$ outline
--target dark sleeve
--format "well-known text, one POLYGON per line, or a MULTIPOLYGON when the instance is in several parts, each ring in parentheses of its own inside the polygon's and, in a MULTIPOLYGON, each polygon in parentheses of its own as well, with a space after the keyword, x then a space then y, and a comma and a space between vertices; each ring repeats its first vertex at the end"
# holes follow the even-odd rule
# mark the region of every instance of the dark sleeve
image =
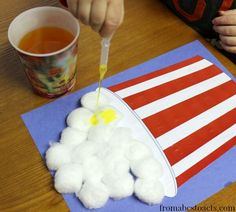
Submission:
POLYGON ((221 10, 226 10, 230 9, 235 8, 235 1, 233 0, 213 0, 215 1, 209 0, 162 0, 163 3, 179 17, 184 21, 190 26, 192 27, 202 35, 207 38, 215 38, 217 37, 217 33, 212 29, 212 19, 216 17, 218 15, 218 11, 221 10))

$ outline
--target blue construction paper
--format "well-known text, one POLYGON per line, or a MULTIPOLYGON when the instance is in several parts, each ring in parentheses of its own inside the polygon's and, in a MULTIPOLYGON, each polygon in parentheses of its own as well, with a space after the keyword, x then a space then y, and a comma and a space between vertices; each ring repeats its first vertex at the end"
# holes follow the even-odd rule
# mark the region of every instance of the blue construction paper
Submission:
MULTIPOLYGON (((176 197, 172 198, 165 197, 161 205, 149 206, 139 201, 134 196, 118 201, 109 200, 105 207, 93 211, 108 212, 124 212, 128 211, 137 212, 152 212, 163 211, 163 206, 168 207, 172 206, 181 208, 185 211, 184 207, 192 207, 220 190, 230 183, 236 181, 236 169, 232 167, 236 167, 236 147, 234 147, 180 187, 176 197)), ((21 116, 32 137, 44 161, 44 155, 49 146, 49 141, 58 141, 60 133, 66 126, 65 121, 67 115, 74 109, 79 106, 79 100, 82 95, 97 88, 97 83, 76 92, 58 99, 50 103, 26 113, 21 116)), ((236 80, 214 56, 198 41, 194 41, 171 51, 167 53, 152 59, 146 62, 115 75, 104 80, 103 86, 106 87, 122 82, 171 65, 197 55, 202 56, 216 65, 232 78, 235 82, 236 80)), ((71 211, 90 211, 82 206, 82 205, 74 195, 62 195, 71 211)))

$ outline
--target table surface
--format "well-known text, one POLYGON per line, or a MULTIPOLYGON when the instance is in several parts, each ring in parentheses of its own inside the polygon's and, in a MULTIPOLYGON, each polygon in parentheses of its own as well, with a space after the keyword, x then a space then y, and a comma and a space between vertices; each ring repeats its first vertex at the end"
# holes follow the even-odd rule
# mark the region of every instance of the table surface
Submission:
MULTIPOLYGON (((59 6, 57 0, 15 0, 5 1, 1 0, 0 5, 0 106, 0 191, 0 211, 69 211, 61 195, 56 192, 53 188, 52 179, 23 122, 20 117, 21 114, 48 103, 53 100, 42 98, 34 94, 26 78, 19 60, 16 53, 10 45, 7 38, 7 31, 9 24, 15 16, 27 9, 38 6, 48 5, 59 6)), ((234 76, 236 75, 235 65, 211 46, 198 34, 186 25, 157 0, 128 0, 125 2, 126 12, 125 21, 116 34, 113 39, 110 54, 108 77, 121 71, 136 65, 197 39, 201 41, 234 76)), ((97 81, 98 77, 97 65, 99 60, 100 40, 99 36, 88 27, 81 26, 81 33, 79 41, 79 49, 78 80, 73 90, 78 90, 91 84, 97 81)), ((218 193, 203 202, 198 206, 219 206, 236 205, 236 184, 235 182, 218 193)))

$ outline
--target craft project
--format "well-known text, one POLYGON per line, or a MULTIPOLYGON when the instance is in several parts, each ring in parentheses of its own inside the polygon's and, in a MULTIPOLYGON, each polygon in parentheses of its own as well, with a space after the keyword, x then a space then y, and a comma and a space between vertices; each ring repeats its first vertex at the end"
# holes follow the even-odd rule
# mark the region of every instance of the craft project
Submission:
MULTIPOLYGON (((231 149, 235 141, 235 136, 230 129, 234 129, 235 121, 235 101, 231 100, 235 93, 235 79, 205 47, 197 41, 195 41, 172 51, 104 80, 103 85, 109 89, 101 89, 116 102, 121 103, 121 108, 116 107, 122 115, 128 109, 129 114, 135 114, 135 124, 139 119, 143 129, 153 138, 147 143, 154 143, 153 147, 161 150, 167 160, 163 159, 163 155, 159 155, 158 161, 167 166, 162 165, 163 171, 163 176, 168 176, 169 185, 162 183, 165 196, 161 203, 164 206, 184 206, 192 207, 220 190, 230 183, 236 180, 236 174, 235 170, 236 162, 235 158, 236 152, 235 147, 231 149), (199 90, 198 84, 213 77, 220 74, 219 78, 214 78, 218 83, 206 90, 201 90, 199 94, 193 93, 197 96, 190 96, 185 100, 177 101, 176 105, 172 105, 168 104, 166 109, 160 105, 156 106, 158 116, 151 115, 149 119, 140 117, 128 102, 126 98, 122 98, 116 90, 113 90, 113 85, 118 85, 123 82, 134 80, 153 72, 161 72, 159 75, 168 76, 168 68, 173 73, 180 64, 181 70, 190 64, 184 63, 197 54, 201 55, 201 61, 204 57, 208 62, 213 64, 206 68, 201 68, 193 74, 182 76, 182 71, 178 71, 177 78, 172 80, 172 86, 168 86, 171 81, 163 83, 154 93, 165 100, 163 100, 166 105, 167 96, 172 96, 179 91, 189 87, 194 86, 194 90, 199 90), (182 125, 186 122, 192 124, 191 119, 196 120, 195 117, 199 117, 198 121, 206 121, 197 128, 195 124, 189 133, 183 138, 185 131, 177 127, 182 125), (166 149, 162 147, 166 144, 170 145, 169 141, 165 143, 165 138, 168 138, 171 133, 176 128, 181 130, 176 132, 172 138, 176 137, 178 145, 170 146, 166 149), (226 101, 228 102, 225 109, 221 112, 221 108, 214 107, 226 101), (196 81, 191 77, 201 74, 206 77, 196 81), (212 69, 217 69, 219 72, 212 76, 212 69), (222 77, 227 81, 219 83, 218 79, 222 77), (175 197, 175 179, 177 179, 176 190, 178 192, 175 197), (199 101, 190 101, 197 97, 201 97, 199 101), (158 129, 159 133, 154 135, 153 129, 158 129), (211 69, 207 79, 205 71, 207 72, 211 69), (148 119, 153 125, 146 125, 148 119), (154 121, 151 117, 157 117, 158 119, 154 121), (198 116, 206 112, 206 116, 198 116), (206 152, 205 144, 209 145, 206 152), (232 78, 226 78, 225 73, 232 78), (215 110, 207 111, 211 108, 215 108, 215 110), (168 169, 172 170, 169 175, 168 169), (192 164, 191 156, 194 159, 192 164), (169 197, 166 195, 169 190, 169 197), (177 111, 173 114, 171 111, 177 111), (233 109, 229 108, 230 104, 233 109), (175 87, 172 91, 171 87, 175 87)), ((24 121, 42 157, 45 158, 45 153, 48 148, 48 143, 50 140, 59 141, 61 137, 59 133, 66 129, 65 121, 69 113, 73 110, 79 107, 78 100, 87 93, 96 89, 97 83, 70 95, 63 97, 41 107, 22 115, 24 121)), ((133 195, 118 201, 109 200, 105 207, 98 210, 104 212, 111 211, 115 212, 126 211, 160 211, 160 205, 150 206, 139 201, 133 195)), ((63 196, 67 204, 71 211, 87 211, 87 209, 80 204, 76 195, 64 194, 63 196)), ((140 183, 140 187, 134 186, 135 195, 141 197, 153 204, 151 199, 147 196, 143 196, 139 195, 139 190, 144 190, 159 183, 148 185, 146 181, 140 183)), ((135 141, 145 133, 141 131, 134 132, 131 128, 131 134, 135 141)), ((86 194, 90 193, 91 189, 86 189, 86 194)), ((116 170, 127 170, 125 167, 116 170)), ((107 150, 103 145, 104 151, 104 155, 107 150)), ((132 121, 128 127, 133 127, 132 121)), ((146 144, 153 153, 153 149, 146 144)), ((146 99, 144 95, 139 98, 146 99)), ((146 97, 150 101, 150 95, 146 97)), ((97 137, 92 133, 92 137, 97 137)), ((150 90, 147 86, 145 89, 150 90)))
MULTIPOLYGON (((96 96, 96 92, 89 93, 82 97, 83 105, 88 108, 78 108, 71 112, 67 119, 67 124, 71 127, 88 133, 88 140, 81 144, 81 135, 75 150, 71 150, 72 162, 81 164, 81 170, 76 172, 83 173, 83 180, 85 186, 90 187, 86 182, 98 182, 108 193, 107 195, 114 199, 120 199, 130 196, 134 193, 140 200, 149 204, 159 204, 165 195, 171 197, 175 196, 177 192, 177 186, 179 186, 206 166, 218 156, 225 152, 225 145, 229 148, 235 146, 236 126, 236 85, 230 78, 210 62, 197 56, 190 59, 162 70, 139 77, 108 88, 101 88, 101 100, 96 107, 94 100, 96 96), (129 173, 130 166, 132 174, 137 177, 136 182, 129 173), (132 131, 135 137, 130 136, 132 131)), ((89 208, 95 208, 103 206, 108 198, 104 196, 102 203, 100 199, 96 202, 93 197, 88 198, 83 191, 83 198, 80 198, 81 179, 79 179, 74 189, 68 191, 76 192, 81 201, 85 201, 84 205, 89 208), (88 199, 92 199, 91 205, 88 199)), ((68 151, 64 157, 54 163, 49 160, 49 169, 68 163, 68 151)), ((52 153, 57 145, 53 145, 47 152, 52 153)), ((56 190, 67 192, 63 184, 61 189, 56 190)), ((98 187, 98 192, 102 189, 98 187)))

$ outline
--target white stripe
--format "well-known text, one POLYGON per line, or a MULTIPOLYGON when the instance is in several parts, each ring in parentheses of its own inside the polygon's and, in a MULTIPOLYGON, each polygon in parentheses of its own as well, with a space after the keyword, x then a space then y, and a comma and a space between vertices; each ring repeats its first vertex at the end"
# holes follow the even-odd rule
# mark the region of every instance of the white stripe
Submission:
POLYGON ((135 110, 135 111, 139 116, 142 119, 157 113, 168 108, 184 101, 204 92, 207 91, 224 83, 231 80, 232 79, 225 74, 226 73, 221 73, 207 80, 201 82, 169 95, 165 97, 145 105, 135 110))
POLYGON ((180 125, 157 138, 156 139, 161 146, 163 150, 173 145, 181 140, 186 137, 215 120, 233 109, 236 108, 236 95, 235 95, 213 107, 193 118, 180 125))
POLYGON ((151 79, 137 84, 123 89, 116 92, 121 98, 125 98, 126 97, 151 88, 168 82, 182 77, 201 70, 211 65, 212 65, 212 63, 204 59, 184 67, 171 72, 157 77, 151 79))
POLYGON ((183 159, 179 161, 179 162, 172 166, 173 169, 176 177, 178 176, 206 157, 217 149, 228 141, 236 136, 236 124, 235 124, 220 134, 218 135, 207 143, 199 148, 183 159))

